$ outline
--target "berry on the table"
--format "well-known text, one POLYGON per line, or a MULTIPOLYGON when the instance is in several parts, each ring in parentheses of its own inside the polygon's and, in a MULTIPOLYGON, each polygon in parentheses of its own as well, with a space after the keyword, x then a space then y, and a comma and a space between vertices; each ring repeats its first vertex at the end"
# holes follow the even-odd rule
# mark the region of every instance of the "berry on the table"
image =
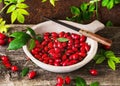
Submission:
POLYGON ((54 86, 63 86, 63 84, 59 83, 58 83, 54 86))
POLYGON ((6 44, 6 38, 7 38, 5 34, 1 33, 0 34, 0 45, 2 46, 6 44))
POLYGON ((8 37, 7 41, 8 41, 9 44, 13 39, 12 37, 8 37))
POLYGON ((60 76, 58 77, 57 78, 57 83, 60 84, 64 84, 64 79, 60 76))
POLYGON ((1 60, 4 62, 8 62, 9 61, 8 56, 1 56, 1 60))
POLYGON ((6 38, 6 35, 2 33, 0 33, 0 39, 2 39, 2 40, 6 38))
POLYGON ((90 69, 90 74, 94 76, 97 76, 98 75, 98 71, 95 69, 90 69))
POLYGON ((0 39, 0 44, 1 46, 6 44, 6 41, 4 39, 0 39))
POLYGON ((28 73, 28 77, 29 79, 33 79, 36 75, 36 71, 32 71, 28 73))
POLYGON ((11 70, 14 72, 18 71, 18 67, 14 65, 15 66, 11 66, 11 70))
POLYGON ((70 84, 71 82, 71 78, 68 76, 66 76, 65 79, 65 84, 70 84))
POLYGON ((110 50, 111 46, 102 45, 104 46, 102 47, 106 50, 110 50))

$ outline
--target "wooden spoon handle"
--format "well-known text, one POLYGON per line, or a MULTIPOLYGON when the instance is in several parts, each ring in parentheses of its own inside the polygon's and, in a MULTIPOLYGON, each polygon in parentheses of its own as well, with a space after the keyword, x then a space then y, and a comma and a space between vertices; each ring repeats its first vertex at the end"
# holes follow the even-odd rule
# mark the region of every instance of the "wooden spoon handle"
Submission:
POLYGON ((79 34, 80 32, 81 34, 87 36, 85 37, 89 37, 98 42, 102 44, 107 46, 111 46, 112 44, 112 40, 105 38, 101 36, 88 31, 84 30, 79 30, 79 34))

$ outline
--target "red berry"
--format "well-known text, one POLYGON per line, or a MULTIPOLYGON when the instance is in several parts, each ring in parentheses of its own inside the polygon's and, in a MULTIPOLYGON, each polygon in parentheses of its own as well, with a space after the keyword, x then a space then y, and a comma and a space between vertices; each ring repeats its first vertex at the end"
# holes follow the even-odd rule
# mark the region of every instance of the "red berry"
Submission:
POLYGON ((8 39, 8 43, 9 43, 14 39, 10 37, 9 37, 8 39))
POLYGON ((0 39, 0 45, 5 45, 5 43, 6 43, 4 39, 0 39))
POLYGON ((36 72, 34 71, 32 71, 28 73, 28 75, 29 79, 33 79, 36 75, 36 72))
POLYGON ((7 56, 1 56, 1 60, 4 62, 8 62, 9 60, 7 56))
POLYGON ((84 46, 86 51, 89 51, 90 50, 90 46, 87 44, 84 46))
POLYGON ((85 42, 86 40, 86 36, 82 35, 80 38, 80 42, 85 42))
POLYGON ((18 67, 17 66, 13 66, 12 65, 11 70, 14 72, 18 71, 18 67))
POLYGON ((11 68, 11 64, 9 62, 5 64, 4 64, 6 68, 10 69, 11 68))
POLYGON ((64 82, 63 78, 59 76, 58 78, 57 76, 57 83, 60 84, 64 84, 64 82))
POLYGON ((63 86, 63 84, 58 83, 54 86, 63 86))
POLYGON ((103 45, 103 48, 106 50, 110 50, 111 47, 109 46, 103 45))
POLYGON ((0 39, 4 40, 6 37, 7 36, 2 33, 0 33, 0 39))
POLYGON ((66 84, 70 84, 71 80, 72 79, 68 76, 65 77, 65 82, 66 84))
POLYGON ((94 76, 98 75, 98 71, 95 69, 91 69, 90 72, 90 74, 94 76))
POLYGON ((64 37, 65 32, 60 32, 59 35, 59 37, 64 37))
POLYGON ((86 53, 84 52, 79 52, 78 54, 82 57, 84 58, 86 55, 86 53))
POLYGON ((53 42, 49 42, 48 44, 48 48, 52 49, 53 47, 53 42))

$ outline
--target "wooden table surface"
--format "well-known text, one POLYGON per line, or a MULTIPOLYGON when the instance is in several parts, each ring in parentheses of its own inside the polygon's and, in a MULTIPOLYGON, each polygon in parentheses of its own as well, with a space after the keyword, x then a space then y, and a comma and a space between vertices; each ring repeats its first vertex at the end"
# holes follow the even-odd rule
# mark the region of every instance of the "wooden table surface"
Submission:
MULTIPOLYGON (((77 76, 79 76, 83 78, 87 81, 88 84, 94 81, 96 81, 100 82, 100 86, 120 86, 120 65, 117 65, 117 67, 115 71, 111 70, 106 63, 100 64, 95 66, 95 67, 99 72, 100 73, 96 76, 91 76, 88 71, 88 70, 92 68, 94 64, 93 65, 93 61, 89 62, 88 64, 81 68, 75 71, 68 73, 64 73, 62 74, 58 73, 54 73, 44 70, 40 68, 32 62, 27 60, 26 57, 27 57, 23 51, 24 50, 20 49, 15 51, 12 50, 12 51, 7 50, 7 46, 8 48, 7 44, 6 46, 0 46, 0 55, 5 55, 9 56, 11 63, 18 66, 19 67, 19 71, 17 72, 13 72, 4 68, 0 68, 0 86, 55 86, 56 82, 56 78, 57 76, 61 76, 64 77, 68 75, 69 76, 73 79, 77 76), (37 71, 37 75, 34 79, 30 80, 26 77, 21 77, 20 74, 21 70, 26 66, 30 68, 30 70, 34 70, 37 71)), ((120 27, 109 27, 111 28, 106 28, 98 32, 96 32, 102 36, 106 37, 113 40, 113 44, 111 48, 112 52, 113 50, 117 56, 120 56, 120 27)), ((19 30, 19 31, 23 30, 28 26, 32 27, 34 25, 11 25, 11 31, 19 30)), ((72 84, 68 86, 76 86, 72 84)), ((98 51, 100 48, 99 46, 98 51)))

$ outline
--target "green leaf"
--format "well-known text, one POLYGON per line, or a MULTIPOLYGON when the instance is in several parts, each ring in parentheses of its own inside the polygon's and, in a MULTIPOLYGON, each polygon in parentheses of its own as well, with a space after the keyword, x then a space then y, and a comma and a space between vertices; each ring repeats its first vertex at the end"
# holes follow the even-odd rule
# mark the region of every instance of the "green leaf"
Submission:
POLYGON ((17 0, 17 3, 21 3, 26 1, 25 0, 17 0))
POLYGON ((92 86, 99 86, 99 82, 93 82, 89 85, 92 86))
POLYGON ((24 15, 29 15, 29 13, 24 9, 17 9, 18 12, 24 15))
POLYGON ((87 86, 86 82, 83 78, 79 77, 77 77, 75 81, 76 82, 76 86, 87 86))
POLYGON ((10 37, 12 37, 16 38, 21 37, 21 36, 27 34, 24 32, 15 32, 11 34, 10 37))
POLYGON ((46 2, 48 0, 42 0, 42 2, 46 2))
POLYGON ((66 38, 64 38, 60 37, 62 38, 58 38, 56 39, 60 42, 66 42, 70 40, 66 38))
POLYGON ((9 50, 16 50, 22 48, 22 46, 24 46, 28 41, 28 39, 26 38, 17 38, 12 41, 10 43, 8 47, 9 50))
POLYGON ((16 9, 16 5, 12 5, 7 9, 7 13, 11 13, 12 12, 16 9))
POLYGON ((89 7, 89 12, 91 12, 95 11, 95 5, 94 4, 90 4, 89 7))
POLYGON ((10 25, 6 25, 6 21, 4 21, 1 17, 0 19, 0 32, 3 33, 7 33, 9 26, 10 25))
POLYGON ((18 11, 14 10, 11 15, 11 22, 14 23, 17 18, 17 12, 18 11))
POLYGON ((108 5, 109 1, 110 0, 102 0, 102 5, 103 7, 108 5))
POLYGON ((54 7, 55 5, 55 0, 50 0, 50 2, 54 7))
POLYGON ((113 26, 113 23, 111 21, 107 21, 106 26, 107 27, 113 26))
POLYGON ((42 43, 43 39, 40 35, 36 35, 35 39, 39 41, 40 43, 41 41, 42 43))
POLYGON ((71 9, 71 13, 77 15, 81 14, 80 13, 80 12, 79 8, 78 8, 74 6, 72 6, 71 9))
POLYGON ((82 17, 83 15, 83 20, 89 20, 90 19, 90 15, 88 11, 84 11, 86 12, 83 12, 82 17))
POLYGON ((107 9, 112 9, 114 5, 114 0, 110 0, 108 4, 107 5, 107 9))
POLYGON ((116 63, 120 63, 120 59, 116 57, 111 57, 110 59, 116 63))
POLYGON ((21 75, 22 77, 26 76, 29 71, 29 69, 30 68, 26 67, 22 70, 21 75))
POLYGON ((116 69, 116 66, 114 61, 110 59, 108 59, 108 64, 111 69, 114 70, 116 69))
POLYGON ((119 4, 120 2, 120 0, 115 0, 115 4, 119 4))
POLYGON ((28 47, 29 45, 29 50, 32 50, 35 46, 35 40, 34 39, 30 39, 29 43, 28 47))
POLYGON ((0 4, 2 1, 3 0, 0 0, 0 4))
POLYGON ((9 50, 16 50, 22 48, 22 46, 24 46, 29 40, 31 38, 30 35, 29 35, 24 32, 16 32, 14 33, 9 36, 14 37, 16 38, 12 41, 10 43, 8 47, 9 50))
POLYGON ((112 51, 107 51, 104 53, 107 58, 115 57, 114 52, 112 51))
POLYGON ((102 63, 105 59, 105 58, 106 57, 102 56, 98 58, 96 62, 96 64, 98 64, 102 63))
POLYGON ((22 14, 18 12, 17 16, 17 20, 21 23, 24 23, 25 19, 23 15, 22 14))
POLYGON ((19 3, 18 5, 17 3, 17 7, 23 9, 24 8, 28 8, 28 5, 23 3, 19 3))
POLYGON ((32 36, 33 37, 37 36, 36 35, 35 31, 29 27, 27 27, 27 31, 29 31, 29 32, 32 36))
POLYGON ((82 3, 80 7, 83 12, 87 10, 88 4, 87 3, 83 3, 83 5, 82 3))

